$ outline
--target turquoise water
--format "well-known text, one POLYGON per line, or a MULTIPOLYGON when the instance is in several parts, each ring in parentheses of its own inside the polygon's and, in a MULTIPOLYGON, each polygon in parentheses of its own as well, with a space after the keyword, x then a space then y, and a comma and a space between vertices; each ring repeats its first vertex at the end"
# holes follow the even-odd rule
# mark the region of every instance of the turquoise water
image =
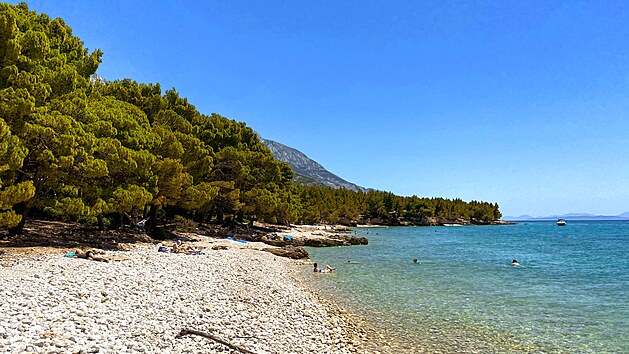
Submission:
POLYGON ((369 246, 362 246, 308 249, 313 260, 338 267, 336 273, 309 275, 322 292, 332 294, 337 300, 357 314, 366 318, 379 331, 403 341, 398 349, 455 352, 532 352, 629 353, 629 222, 618 221, 572 222, 561 228, 553 222, 532 222, 506 226, 446 227, 412 227, 355 229, 356 235, 369 237, 369 246), (511 259, 517 259, 522 266, 512 268, 511 259), (411 263, 413 258, 418 258, 418 264, 411 263))

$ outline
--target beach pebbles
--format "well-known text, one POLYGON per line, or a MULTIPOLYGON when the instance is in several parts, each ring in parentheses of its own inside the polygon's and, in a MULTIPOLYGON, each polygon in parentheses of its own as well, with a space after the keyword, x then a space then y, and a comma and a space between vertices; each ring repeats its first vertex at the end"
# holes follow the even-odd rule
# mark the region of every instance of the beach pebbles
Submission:
POLYGON ((311 294, 292 281, 289 273, 295 262, 251 249, 233 247, 219 251, 206 250, 204 255, 159 253, 155 246, 142 246, 121 253, 130 259, 106 263, 74 258, 64 258, 62 254, 52 254, 34 259, 25 258, 10 266, 0 268, 0 353, 220 353, 233 351, 224 345, 196 335, 177 336, 182 329, 202 331, 256 353, 350 353, 355 351, 350 336, 338 323, 344 321, 331 313, 311 294))

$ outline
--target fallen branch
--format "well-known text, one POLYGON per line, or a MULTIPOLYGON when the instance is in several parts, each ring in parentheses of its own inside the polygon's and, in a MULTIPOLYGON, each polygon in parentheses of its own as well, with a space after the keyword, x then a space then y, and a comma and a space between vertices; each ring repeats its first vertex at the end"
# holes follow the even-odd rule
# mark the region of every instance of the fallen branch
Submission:
POLYGON ((175 337, 178 338, 190 334, 201 336, 215 341, 228 347, 231 349, 244 353, 249 354, 256 354, 249 350, 232 344, 222 339, 211 334, 199 331, 194 330, 182 329, 180 333, 175 337))

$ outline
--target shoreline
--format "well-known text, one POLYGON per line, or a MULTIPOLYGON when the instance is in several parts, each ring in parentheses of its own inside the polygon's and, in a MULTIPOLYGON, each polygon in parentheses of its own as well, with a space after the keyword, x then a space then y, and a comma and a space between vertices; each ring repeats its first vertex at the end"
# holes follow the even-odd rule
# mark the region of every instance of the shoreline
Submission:
POLYGON ((191 335, 175 338, 182 329, 203 331, 257 353, 295 353, 328 352, 334 353, 375 352, 367 331, 344 310, 323 298, 308 286, 303 273, 306 262, 287 259, 259 251, 270 246, 256 242, 242 243, 193 234, 183 234, 200 241, 190 244, 203 251, 204 255, 157 253, 158 245, 145 244, 130 246, 128 250, 108 251, 103 255, 115 261, 104 263, 83 259, 63 257, 64 251, 47 249, 40 253, 22 254, 10 251, 0 255, 0 276, 6 284, 0 291, 0 301, 3 311, 0 315, 0 347, 11 353, 75 352, 79 351, 107 353, 138 352, 164 352, 183 353, 224 351, 227 347, 207 339, 191 335), (228 248, 213 250, 214 245, 228 248))
MULTIPOLYGON (((428 351, 415 347, 409 347, 408 344, 398 337, 387 332, 386 335, 374 325, 371 322, 367 317, 360 315, 358 311, 348 304, 343 304, 343 301, 337 298, 338 294, 324 293, 321 289, 317 289, 316 284, 303 273, 298 274, 297 282, 301 284, 304 289, 309 292, 332 313, 345 319, 346 321, 346 326, 350 328, 350 332, 355 333, 362 342, 357 348, 359 353, 395 354, 409 351, 423 353, 428 351)), ((317 274, 317 276, 329 276, 327 275, 317 274)))
MULTIPOLYGON (((385 332, 373 325, 367 317, 360 315, 358 311, 338 297, 338 294, 326 293, 319 287, 315 278, 333 276, 332 274, 318 273, 312 272, 312 264, 316 261, 309 258, 300 263, 296 261, 293 280, 312 295, 332 313, 345 319, 345 324, 360 340, 359 353, 394 354, 404 352, 430 352, 422 348, 410 347, 402 339, 385 332)), ((296 240, 311 240, 324 239, 333 240, 343 236, 354 235, 353 228, 338 224, 331 225, 291 225, 289 229, 278 233, 279 236, 289 235, 294 236, 296 240)), ((378 225, 363 225, 355 228, 376 229, 388 228, 390 226, 378 225)), ((319 248, 319 246, 306 246, 313 248, 319 248)))
MULTIPOLYGON (((119 243, 119 250, 106 251, 105 256, 115 261, 111 263, 101 263, 83 259, 63 258, 65 251, 57 247, 0 247, 0 278, 10 285, 0 290, 0 307, 8 310, 0 315, 0 349, 8 348, 9 353, 71 352, 78 350, 106 353, 130 352, 215 353, 228 348, 211 340, 195 336, 176 337, 182 329, 202 331, 258 353, 306 353, 311 352, 350 353, 396 353, 401 351, 426 352, 441 348, 407 343, 404 337, 383 329, 342 298, 321 288, 315 278, 335 275, 313 273, 311 259, 296 260, 278 256, 261 250, 275 247, 263 242, 236 240, 202 235, 203 229, 192 232, 178 232, 173 234, 187 245, 206 253, 198 256, 157 252, 159 246, 174 247, 174 241, 130 243, 119 243), (130 309, 124 304, 109 307, 103 312, 130 313, 131 319, 146 318, 150 324, 145 323, 146 337, 136 331, 131 338, 115 330, 116 326, 128 330, 132 324, 117 315, 103 323, 98 312, 91 314, 90 309, 98 308, 98 301, 105 303, 110 299, 100 291, 109 295, 113 280, 121 274, 121 283, 132 283, 130 288, 123 286, 121 298, 136 299, 143 296, 160 309, 154 316, 143 302, 130 309), (15 310, 38 300, 45 303, 51 295, 60 291, 67 303, 35 309, 41 315, 52 311, 53 316, 33 316, 33 311, 15 310), (106 324, 107 328, 90 332, 89 322, 106 324), (37 285, 24 293, 17 284, 24 282, 37 285), (113 320, 113 336, 100 336, 93 333, 106 332, 113 320), (156 298, 162 296, 176 301, 161 303, 156 298), (196 313, 199 318, 193 321, 184 318, 196 313), (44 279, 56 285, 47 290, 44 279), (33 334, 27 327, 37 328, 33 334), (152 330, 157 322, 158 333, 152 330), (179 302, 190 309, 182 309, 179 302), (247 334, 239 333, 244 328, 247 334), (246 311, 241 317, 239 311, 246 311)), ((291 225, 291 227, 273 230, 277 237, 293 236, 295 240, 337 238, 353 232, 343 225, 291 225)))

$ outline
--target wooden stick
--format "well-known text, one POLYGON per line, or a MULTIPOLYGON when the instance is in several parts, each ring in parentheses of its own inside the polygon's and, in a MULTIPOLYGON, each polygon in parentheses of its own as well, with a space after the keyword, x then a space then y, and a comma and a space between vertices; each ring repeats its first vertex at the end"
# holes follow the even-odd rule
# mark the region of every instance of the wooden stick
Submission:
POLYGON ((199 331, 186 329, 182 329, 180 333, 175 337, 178 338, 190 334, 192 334, 204 337, 213 340, 230 348, 247 354, 256 354, 249 350, 232 344, 226 341, 211 334, 199 331))

